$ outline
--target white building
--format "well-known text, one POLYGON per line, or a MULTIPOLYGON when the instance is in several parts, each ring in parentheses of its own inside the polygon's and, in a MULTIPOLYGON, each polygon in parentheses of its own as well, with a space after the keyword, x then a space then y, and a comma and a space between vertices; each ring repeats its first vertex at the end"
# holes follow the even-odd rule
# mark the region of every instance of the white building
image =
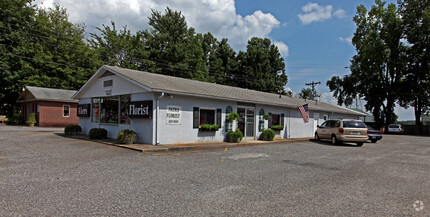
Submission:
POLYGON ((220 142, 224 140, 228 130, 238 128, 242 130, 246 140, 257 140, 263 129, 279 124, 285 128, 277 132, 277 137, 284 138, 311 137, 313 136, 317 126, 327 119, 340 118, 357 118, 362 114, 351 110, 320 102, 306 100, 246 89, 180 78, 109 66, 102 66, 72 98, 79 99, 78 111, 79 115, 79 124, 86 135, 93 128, 105 128, 108 132, 108 137, 115 138, 118 132, 123 129, 130 129, 138 133, 138 142, 148 144, 172 144, 206 142, 220 142), (310 121, 305 124, 298 107, 308 103, 310 121), (216 131, 202 131, 199 127, 203 123, 216 124, 221 127, 216 131), (228 123, 226 119, 231 111, 236 112, 240 115, 240 120, 232 124, 228 123), (263 114, 269 114, 269 120, 264 120, 263 114))

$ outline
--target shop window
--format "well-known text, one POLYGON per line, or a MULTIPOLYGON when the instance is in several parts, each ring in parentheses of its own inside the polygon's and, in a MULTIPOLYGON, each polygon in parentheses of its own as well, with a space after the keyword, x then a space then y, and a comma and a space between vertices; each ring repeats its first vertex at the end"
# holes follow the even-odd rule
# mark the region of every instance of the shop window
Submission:
POLYGON ((70 117, 70 105, 63 105, 63 117, 70 117))
POLYGON ((92 101, 92 111, 91 118, 92 122, 99 122, 100 114, 100 98, 93 98, 92 101))
POLYGON ((101 112, 100 121, 101 123, 105 123, 118 124, 118 120, 119 116, 118 117, 119 105, 119 97, 115 96, 116 97, 106 97, 101 99, 101 112))
POLYGON ((270 116, 272 116, 271 120, 272 118, 272 126, 275 125, 280 125, 280 115, 278 114, 273 114, 270 116))
POLYGON ((205 124, 217 124, 219 128, 221 128, 221 124, 222 110, 220 109, 201 109, 198 107, 193 107, 193 128, 199 128, 200 125, 205 124))
POLYGON ((215 124, 215 110, 200 109, 200 125, 205 124, 215 124))
POLYGON ((128 112, 130 100, 130 95, 122 95, 124 96, 120 96, 120 124, 130 124, 130 118, 128 116, 128 112))

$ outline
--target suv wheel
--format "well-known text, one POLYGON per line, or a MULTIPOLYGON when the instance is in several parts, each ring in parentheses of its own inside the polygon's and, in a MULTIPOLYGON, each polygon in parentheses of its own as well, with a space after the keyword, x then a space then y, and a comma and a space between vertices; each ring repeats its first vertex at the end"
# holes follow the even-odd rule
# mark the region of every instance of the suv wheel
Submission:
POLYGON ((320 141, 320 136, 319 138, 318 133, 315 133, 315 139, 316 141, 320 141))
POLYGON ((331 139, 331 143, 332 145, 336 145, 338 143, 337 140, 337 139, 335 135, 332 135, 331 139))
POLYGON ((362 145, 363 147, 363 142, 359 142, 358 144, 357 142, 357 146, 361 147, 362 145))

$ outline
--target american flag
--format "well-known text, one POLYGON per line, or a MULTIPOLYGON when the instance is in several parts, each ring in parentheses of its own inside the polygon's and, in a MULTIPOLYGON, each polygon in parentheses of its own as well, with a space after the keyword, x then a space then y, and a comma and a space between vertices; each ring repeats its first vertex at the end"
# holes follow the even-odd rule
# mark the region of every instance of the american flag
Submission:
POLYGON ((306 104, 298 107, 303 118, 304 122, 304 123, 308 123, 309 121, 309 117, 308 104, 306 104))

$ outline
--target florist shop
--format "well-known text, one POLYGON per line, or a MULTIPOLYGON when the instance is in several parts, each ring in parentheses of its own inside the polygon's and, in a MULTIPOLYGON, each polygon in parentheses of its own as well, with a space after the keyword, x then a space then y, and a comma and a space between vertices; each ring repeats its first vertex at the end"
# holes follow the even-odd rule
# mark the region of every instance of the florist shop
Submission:
POLYGON ((238 129, 242 131, 245 140, 257 140, 264 129, 271 128, 275 130, 277 138, 287 138, 312 137, 317 126, 327 119, 340 118, 358 118, 361 114, 352 110, 320 102, 306 100, 246 89, 187 79, 104 65, 76 93, 73 98, 79 100, 78 108, 79 124, 82 128, 82 132, 88 134, 91 128, 105 128, 108 132, 108 137, 115 138, 120 130, 129 129, 138 133, 137 142, 147 144, 171 144, 213 142, 223 142, 228 131, 238 129), (239 118, 233 121, 229 121, 230 112, 238 113, 239 118))

